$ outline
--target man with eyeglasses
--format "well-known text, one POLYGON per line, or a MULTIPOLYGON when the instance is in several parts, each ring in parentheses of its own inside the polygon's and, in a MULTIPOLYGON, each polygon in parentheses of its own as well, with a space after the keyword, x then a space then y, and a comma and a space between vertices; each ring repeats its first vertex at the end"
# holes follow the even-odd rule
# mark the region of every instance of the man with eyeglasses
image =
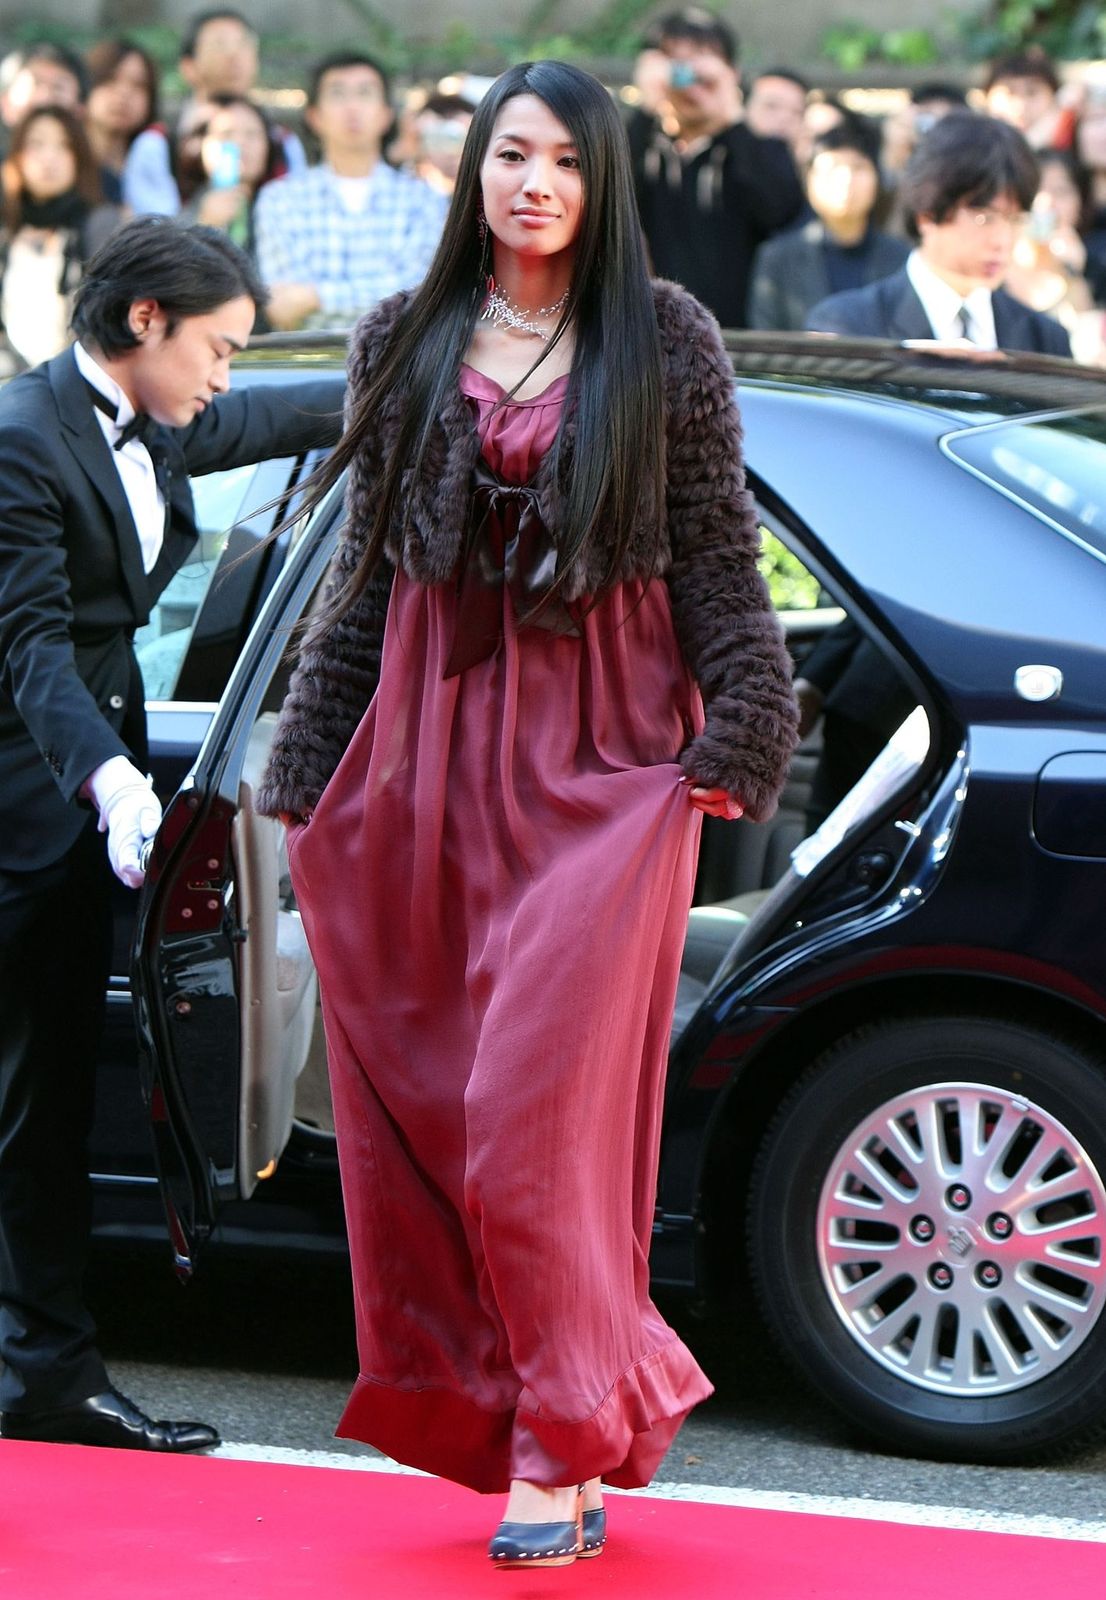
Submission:
POLYGON ((316 66, 311 78, 305 122, 322 147, 322 163, 305 172, 265 186, 254 210, 258 265, 270 292, 268 317, 276 329, 347 327, 386 295, 418 284, 429 266, 442 231, 448 200, 421 180, 388 166, 381 153, 394 121, 386 72, 372 57, 350 53, 331 56, 316 66))
POLYGON ((809 330, 836 333, 1065 356, 1072 355, 1067 332, 1056 320, 1024 305, 1001 287, 1011 262, 1014 247, 1038 187, 1038 163, 1024 137, 1010 125, 990 117, 954 112, 938 122, 920 143, 903 174, 901 193, 915 247, 902 270, 865 287, 831 295, 812 309, 805 324, 809 330))

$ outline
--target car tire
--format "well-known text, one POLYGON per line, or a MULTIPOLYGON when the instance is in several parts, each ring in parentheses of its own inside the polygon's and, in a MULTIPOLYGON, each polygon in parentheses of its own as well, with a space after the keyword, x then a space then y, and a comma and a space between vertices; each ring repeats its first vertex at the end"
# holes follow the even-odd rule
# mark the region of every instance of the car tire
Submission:
POLYGON ((748 1214, 750 1263, 761 1310, 787 1355, 820 1394, 880 1446, 915 1455, 993 1463, 1034 1460, 1064 1454, 1106 1433, 1106 1173, 1106 1062, 1078 1042, 1027 1021, 972 1014, 892 1019, 855 1031, 828 1049, 795 1084, 771 1122, 754 1165, 748 1214))

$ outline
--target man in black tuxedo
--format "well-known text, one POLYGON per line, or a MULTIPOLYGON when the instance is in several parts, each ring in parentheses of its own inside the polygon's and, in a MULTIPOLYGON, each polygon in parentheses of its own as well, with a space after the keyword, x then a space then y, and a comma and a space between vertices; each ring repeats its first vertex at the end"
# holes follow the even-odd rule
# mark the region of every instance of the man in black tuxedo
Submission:
POLYGON ((219 1442, 215 1430, 201 1423, 155 1422, 110 1386, 82 1294, 92 1210, 87 1165, 95 1061, 110 961, 109 866, 130 887, 142 884, 142 844, 157 828, 162 810, 147 777, 143 688, 132 639, 197 537, 188 476, 333 443, 340 431, 342 379, 229 393, 229 363, 246 343, 264 291, 246 255, 217 231, 144 217, 122 228, 89 264, 74 311, 75 346, 0 391, 0 1359, 0 1429, 4 1436, 171 1451, 207 1448, 219 1442))
POLYGON ((943 117, 922 140, 907 165, 901 185, 902 201, 916 245, 902 270, 872 284, 829 296, 813 308, 805 322, 808 330, 904 340, 936 340, 943 344, 1071 356, 1068 334, 1056 320, 1029 308, 1001 289, 1024 216, 1032 204, 1038 185, 1037 161, 1022 135, 1005 122, 964 112, 943 117))

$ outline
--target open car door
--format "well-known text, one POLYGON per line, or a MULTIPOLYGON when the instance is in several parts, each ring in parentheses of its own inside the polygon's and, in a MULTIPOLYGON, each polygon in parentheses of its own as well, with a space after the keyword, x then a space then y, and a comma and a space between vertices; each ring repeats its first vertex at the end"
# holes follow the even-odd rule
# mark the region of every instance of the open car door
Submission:
POLYGON ((307 1058, 316 1014, 314 969, 289 882, 282 824, 256 814, 253 802, 287 684, 289 631, 305 610, 325 570, 341 509, 338 490, 312 516, 248 639, 193 768, 168 807, 153 845, 139 902, 132 981, 143 1081, 176 1269, 186 1277, 224 1202, 245 1198, 274 1170, 291 1133, 296 1080, 307 1058))

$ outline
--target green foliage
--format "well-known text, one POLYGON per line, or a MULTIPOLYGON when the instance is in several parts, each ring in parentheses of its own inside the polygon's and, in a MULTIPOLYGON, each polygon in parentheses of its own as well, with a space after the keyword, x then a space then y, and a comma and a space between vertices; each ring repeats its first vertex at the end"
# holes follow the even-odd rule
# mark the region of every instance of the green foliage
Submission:
MULTIPOLYGON (((543 58, 571 60, 583 65, 603 65, 620 59, 628 65, 638 48, 645 19, 655 8, 655 0, 599 0, 588 20, 569 29, 562 18, 563 0, 532 0, 522 11, 503 10, 503 33, 478 32, 457 15, 434 36, 418 33, 418 11, 409 12, 410 32, 401 31, 386 18, 375 0, 341 0, 350 26, 345 37, 336 36, 323 43, 315 36, 264 31, 262 38, 263 83, 272 86, 301 86, 308 66, 325 51, 350 47, 370 50, 392 73, 408 79, 430 79, 461 70, 494 73, 519 60, 543 58)), ((177 70, 178 30, 164 26, 137 26, 127 31, 152 54, 162 70, 163 93, 169 102, 182 99, 188 91, 177 70)), ((16 47, 46 40, 84 52, 99 36, 98 30, 77 28, 60 21, 26 19, 3 29, 16 47)), ((29 8, 31 0, 16 0, 29 8)))
POLYGON ((584 30, 578 42, 595 55, 630 59, 638 50, 645 20, 655 9, 655 0, 607 0, 584 30))
POLYGON ((972 59, 985 59, 1033 44, 1039 45, 1057 59, 1076 59, 1106 55, 1106 13, 1098 0, 988 0, 980 11, 960 19, 961 46, 972 59))
POLYGON ((917 28, 890 30, 882 36, 882 53, 888 61, 898 65, 913 66, 929 66, 940 58, 932 35, 928 30, 917 28))
POLYGON ((820 599, 820 586, 817 579, 804 567, 798 558, 769 531, 762 529, 762 553, 758 566, 767 583, 774 607, 778 610, 806 610, 818 608, 820 599))
POLYGON ((834 25, 823 34, 820 43, 821 52, 843 71, 852 72, 858 70, 878 55, 882 36, 877 30, 859 23, 842 22, 834 25))
POLYGON ((862 23, 843 21, 832 26, 822 35, 820 46, 821 52, 843 71, 856 72, 869 63, 880 61, 902 66, 927 66, 939 60, 940 52, 933 34, 928 29, 910 28, 881 31, 862 23))

